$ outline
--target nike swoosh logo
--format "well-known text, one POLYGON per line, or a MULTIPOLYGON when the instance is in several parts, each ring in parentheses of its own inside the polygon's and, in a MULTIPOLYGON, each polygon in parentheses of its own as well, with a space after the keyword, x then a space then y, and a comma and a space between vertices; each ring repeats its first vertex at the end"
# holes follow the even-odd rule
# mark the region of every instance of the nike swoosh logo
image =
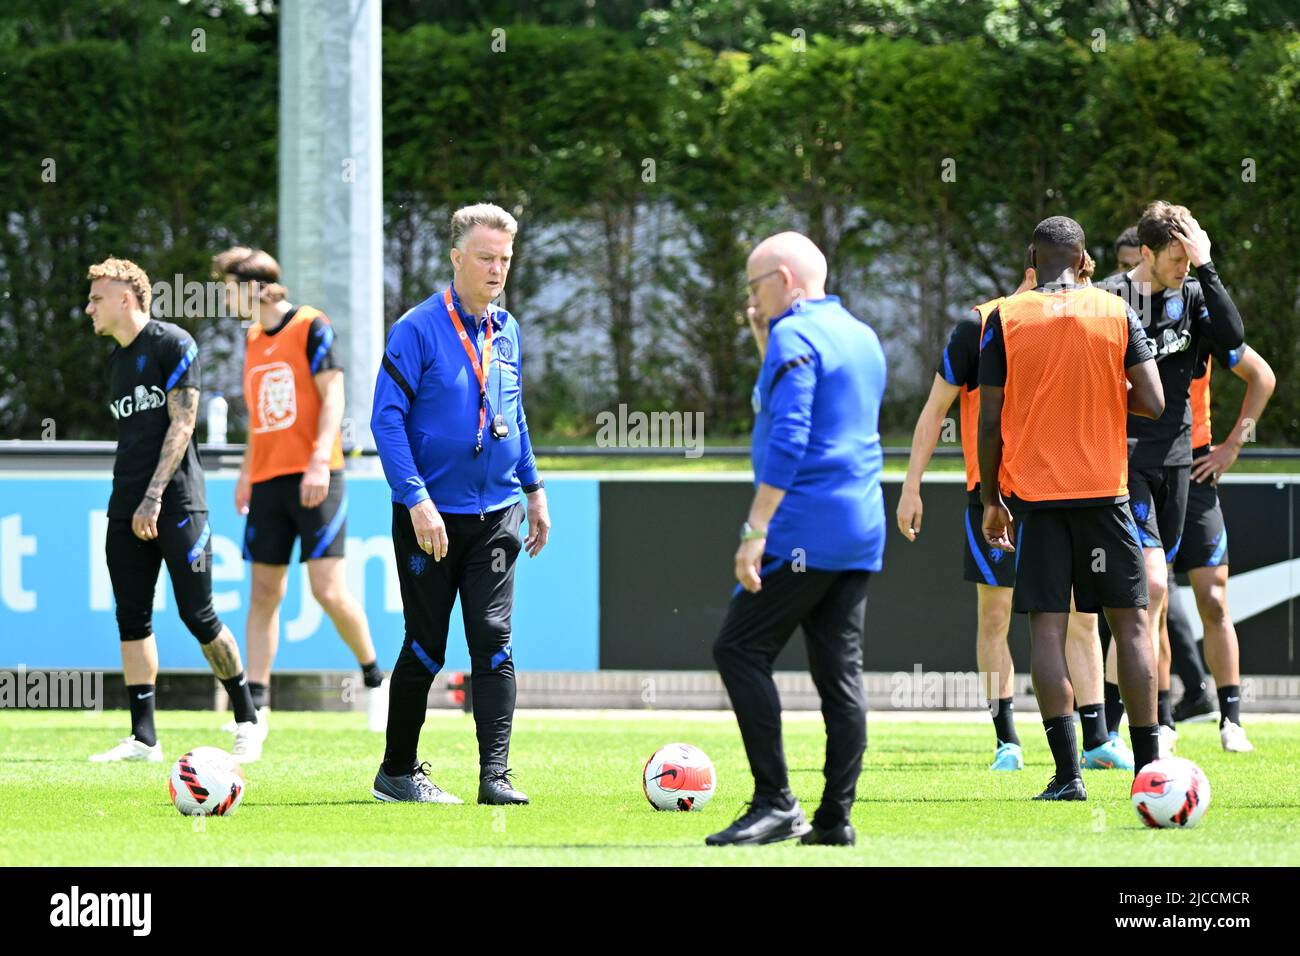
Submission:
MULTIPOLYGON (((1227 585, 1229 610, 1235 623, 1263 613, 1276 606, 1300 597, 1300 559, 1292 559, 1245 572, 1230 574, 1227 585)), ((1197 611, 1192 587, 1179 585, 1177 599, 1182 601, 1195 640, 1203 640, 1203 624, 1197 611)))
POLYGON ((1229 703, 1235 703, 1239 701, 1239 698, 1235 697, 1229 697, 1225 700, 1229 703))
POLYGON ((1094 712, 1093 713, 1083 714, 1083 716, 1088 718, 1091 719, 1096 717, 1098 713, 1094 712))
POLYGON ((154 696, 154 692, 148 692, 150 693, 136 695, 136 700, 143 700, 154 696))
POLYGON ((247 682, 247 678, 242 678, 239 685, 241 687, 245 686, 247 682))

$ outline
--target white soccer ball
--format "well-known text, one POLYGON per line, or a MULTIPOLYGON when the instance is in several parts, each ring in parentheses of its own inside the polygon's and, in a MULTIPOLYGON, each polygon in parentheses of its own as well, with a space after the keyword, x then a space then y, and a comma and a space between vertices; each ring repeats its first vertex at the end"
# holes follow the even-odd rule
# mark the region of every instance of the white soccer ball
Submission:
POLYGON ((698 811, 708 803, 716 790, 716 775, 712 762, 701 750, 689 744, 673 743, 660 748, 646 762, 643 772, 643 790, 648 800, 657 810, 672 811, 698 811))
POLYGON ((201 815, 231 815, 241 802, 246 786, 242 769, 229 753, 214 747, 198 747, 179 758, 173 766, 168 783, 169 793, 173 803, 181 814, 190 816, 201 815))
POLYGON ((1210 783, 1204 772, 1192 761, 1179 757, 1166 757, 1147 764, 1137 775, 1131 789, 1132 804, 1145 825, 1154 828, 1189 828, 1197 825, 1207 811, 1211 797, 1210 783))

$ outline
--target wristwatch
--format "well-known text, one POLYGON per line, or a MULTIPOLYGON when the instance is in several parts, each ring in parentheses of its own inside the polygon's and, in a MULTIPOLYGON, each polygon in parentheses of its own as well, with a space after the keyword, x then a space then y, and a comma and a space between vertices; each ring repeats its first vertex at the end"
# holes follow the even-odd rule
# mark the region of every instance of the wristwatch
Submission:
POLYGON ((768 530, 756 528, 747 521, 742 526, 739 539, 743 542, 761 539, 766 539, 768 530))
POLYGON ((546 487, 543 479, 539 478, 537 482, 533 484, 525 485, 522 488, 525 494, 531 494, 546 487))

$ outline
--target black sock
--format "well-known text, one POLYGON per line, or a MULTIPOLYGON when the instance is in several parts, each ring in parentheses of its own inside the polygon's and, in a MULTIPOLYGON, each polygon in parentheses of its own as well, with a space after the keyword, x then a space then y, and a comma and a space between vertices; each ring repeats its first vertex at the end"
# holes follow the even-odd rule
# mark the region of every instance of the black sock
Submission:
POLYGON ((1158 724, 1172 728, 1176 727, 1175 726, 1172 715, 1171 696, 1170 690, 1158 690, 1158 724))
POLYGON ((154 720, 156 693, 155 684, 140 684, 126 686, 131 717, 131 733, 137 740, 151 747, 157 744, 157 739, 154 720))
POLYGON ((1125 711, 1125 707, 1120 694, 1120 689, 1117 683, 1104 682, 1105 713, 1108 730, 1117 732, 1125 711))
POLYGON ((1043 723, 1056 768, 1055 775, 1056 784, 1062 784, 1073 778, 1080 777, 1079 758, 1072 714, 1045 719, 1043 723))
POLYGON ((1084 739, 1084 748, 1090 750, 1105 744, 1108 740, 1107 722, 1103 705, 1099 703, 1080 707, 1079 711, 1084 739))
POLYGON ((267 706, 269 698, 269 685, 267 684, 249 681, 248 686, 253 705, 257 709, 267 706))
POLYGON ((242 672, 234 677, 220 680, 226 691, 231 703, 237 723, 252 722, 257 723, 257 715, 245 674, 242 672))
POLYGON ((418 742, 428 703, 428 693, 434 677, 427 668, 416 656, 407 642, 403 647, 390 678, 389 704, 383 772, 392 775, 408 775, 416 765, 418 742))
POLYGON ((1148 764, 1158 759, 1159 743, 1159 724, 1145 727, 1133 726, 1130 722, 1130 737, 1134 759, 1135 776, 1148 764))
POLYGON ((364 686, 368 688, 376 688, 382 685, 385 676, 382 670, 378 666, 376 661, 371 661, 370 663, 362 664, 361 668, 364 686))
POLYGON ((1217 688, 1220 712, 1220 728, 1223 728, 1224 721, 1230 720, 1235 724, 1240 725, 1240 685, 1227 685, 1217 688))
POLYGON ((998 699, 991 709, 995 730, 999 744, 1010 743, 1019 745, 1020 743, 1014 724, 1014 702, 1012 697, 998 699))

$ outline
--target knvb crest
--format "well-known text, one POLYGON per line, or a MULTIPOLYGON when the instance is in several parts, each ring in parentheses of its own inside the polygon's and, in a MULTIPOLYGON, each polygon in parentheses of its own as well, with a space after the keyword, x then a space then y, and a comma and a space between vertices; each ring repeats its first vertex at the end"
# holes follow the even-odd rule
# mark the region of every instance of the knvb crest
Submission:
POLYGON ((411 572, 418 576, 422 575, 427 568, 428 558, 423 554, 416 553, 409 556, 408 561, 408 566, 411 572))

